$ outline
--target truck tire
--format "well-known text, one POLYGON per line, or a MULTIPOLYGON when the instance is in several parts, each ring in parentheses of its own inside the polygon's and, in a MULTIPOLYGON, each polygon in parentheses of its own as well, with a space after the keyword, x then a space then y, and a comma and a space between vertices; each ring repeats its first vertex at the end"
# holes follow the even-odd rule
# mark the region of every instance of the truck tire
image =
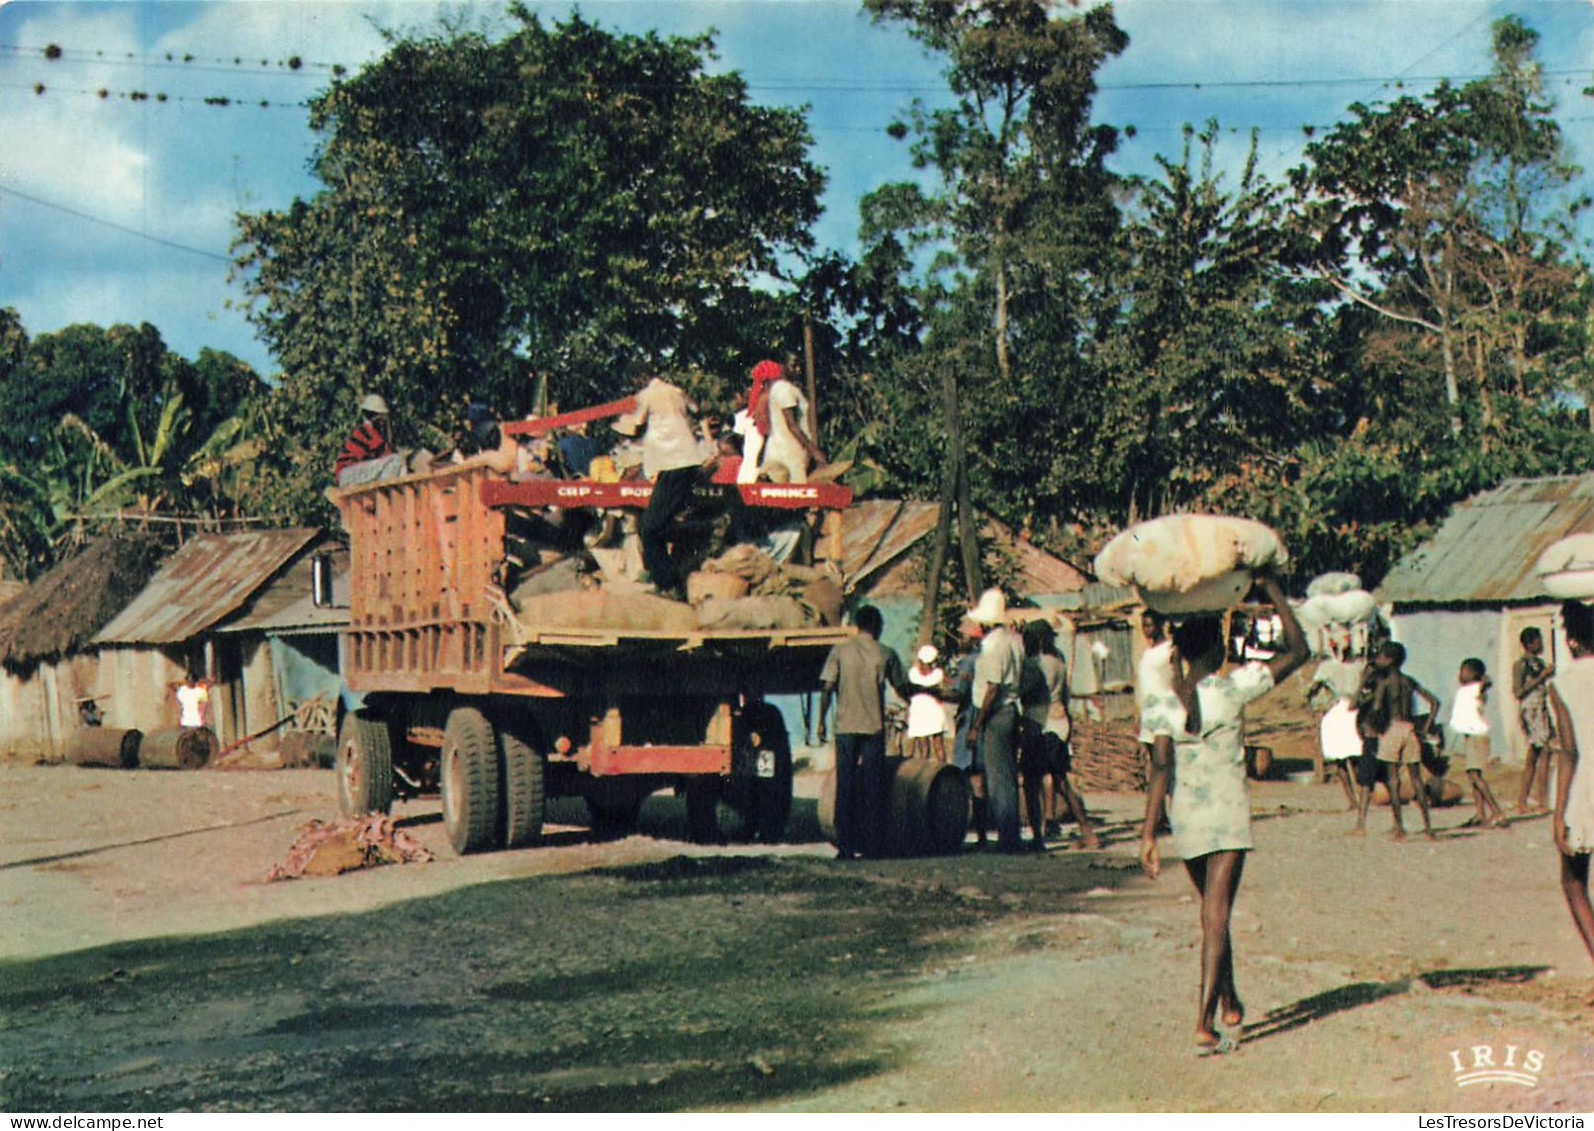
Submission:
POLYGON ((445 728, 440 767, 440 786, 445 829, 455 850, 462 855, 491 848, 500 834, 499 819, 501 797, 498 750, 492 726, 481 710, 472 706, 457 706, 449 712, 445 728))
POLYGON ((539 749, 511 729, 505 728, 500 731, 502 776, 501 787, 503 816, 502 823, 502 838, 505 847, 514 848, 535 842, 540 836, 545 816, 545 778, 543 757, 539 749))
POLYGON ((389 813, 393 798, 392 746, 390 731, 386 720, 351 711, 345 714, 339 731, 336 764, 340 810, 347 817, 359 817, 371 812, 389 813))

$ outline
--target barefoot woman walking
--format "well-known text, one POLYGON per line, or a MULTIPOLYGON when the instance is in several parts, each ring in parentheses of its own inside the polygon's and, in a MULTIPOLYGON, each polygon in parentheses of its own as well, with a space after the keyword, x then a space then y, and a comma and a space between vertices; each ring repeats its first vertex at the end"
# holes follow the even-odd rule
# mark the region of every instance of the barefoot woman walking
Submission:
POLYGON ((1250 662, 1226 676, 1218 674, 1225 656, 1222 616, 1212 613, 1188 618, 1174 630, 1175 690, 1152 708, 1153 764, 1142 834, 1141 861, 1145 873, 1155 880, 1162 864, 1155 836, 1155 821, 1172 777, 1173 797, 1169 808, 1174 844, 1199 895, 1202 933, 1201 980, 1195 1042, 1202 1051, 1226 1046, 1230 1039, 1218 1036, 1217 1021, 1233 1029, 1243 1022, 1243 1007, 1235 989, 1229 920, 1248 852, 1253 846, 1244 758, 1243 713, 1246 704, 1266 693, 1305 662, 1309 654, 1305 637, 1276 579, 1264 576, 1261 587, 1281 618, 1286 649, 1266 662, 1250 662))

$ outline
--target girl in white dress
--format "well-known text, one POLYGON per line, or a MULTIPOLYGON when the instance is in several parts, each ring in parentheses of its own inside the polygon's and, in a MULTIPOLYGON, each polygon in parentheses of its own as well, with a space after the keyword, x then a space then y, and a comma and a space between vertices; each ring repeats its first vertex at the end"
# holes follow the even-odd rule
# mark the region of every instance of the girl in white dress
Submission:
POLYGON ((935 664, 939 651, 932 645, 926 644, 919 649, 915 663, 908 672, 908 680, 917 689, 909 700, 906 736, 909 741, 909 754, 914 757, 931 757, 940 762, 946 762, 945 740, 946 714, 941 696, 945 673, 935 664))
POLYGON ((1221 615, 1204 613, 1186 620, 1173 630, 1175 691, 1148 709, 1146 724, 1154 735, 1153 764, 1142 831, 1141 864, 1147 875, 1155 880, 1162 864, 1154 832, 1171 777, 1174 788, 1169 812, 1176 847, 1199 896, 1202 929, 1201 984, 1195 1039, 1200 1052, 1225 1051, 1235 1046, 1234 1037, 1217 1033, 1218 1020, 1231 1029, 1242 1026, 1244 1013, 1234 982, 1230 919, 1248 851, 1252 848, 1249 795, 1245 774, 1243 720, 1244 706, 1267 692, 1310 658, 1306 638, 1275 578, 1261 578, 1262 589, 1280 616, 1285 649, 1266 661, 1249 662, 1227 676, 1218 674, 1225 660, 1225 640, 1221 615))
POLYGON ((1558 675, 1550 693, 1560 747, 1556 777, 1556 800, 1553 822, 1553 837, 1561 858, 1561 888, 1575 925, 1590 956, 1594 959, 1594 911, 1589 897, 1590 854, 1594 852, 1594 768, 1581 762, 1581 750, 1594 750, 1594 609, 1573 600, 1562 605, 1562 620, 1572 660, 1558 675))

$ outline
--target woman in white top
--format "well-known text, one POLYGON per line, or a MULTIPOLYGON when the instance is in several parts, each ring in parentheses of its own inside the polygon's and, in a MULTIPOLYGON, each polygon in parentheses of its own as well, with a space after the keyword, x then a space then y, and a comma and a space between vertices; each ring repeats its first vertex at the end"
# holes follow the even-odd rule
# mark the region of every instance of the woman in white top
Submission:
POLYGON ((1594 852, 1594 771, 1580 761, 1582 749, 1594 749, 1594 608, 1569 600, 1562 607, 1563 626, 1573 660, 1559 673, 1550 693, 1560 750, 1556 776, 1556 799, 1553 822, 1553 838, 1561 857, 1561 887, 1576 928, 1590 956, 1594 959, 1594 911, 1589 898, 1590 854, 1594 852))
POLYGON ((910 756, 945 762, 947 758, 945 745, 946 715, 945 706, 940 697, 944 682, 944 672, 936 663, 939 651, 932 645, 925 644, 918 651, 915 664, 907 672, 908 681, 916 689, 909 700, 906 731, 910 756))
POLYGON ((1199 896, 1202 931, 1201 984, 1195 1039, 1200 1051, 1225 1051, 1235 1045, 1232 1037, 1218 1034, 1217 1021, 1235 1029, 1243 1023, 1244 1010, 1235 988, 1229 924, 1234 900, 1242 877, 1247 852, 1252 848, 1249 796, 1244 763, 1243 713, 1245 705, 1264 694, 1304 663, 1310 654, 1304 634, 1275 578, 1260 580, 1268 600, 1280 613, 1285 649, 1267 661, 1251 661, 1229 675, 1218 674, 1226 659, 1222 617, 1212 613, 1186 619, 1174 631, 1175 693, 1147 706, 1146 723, 1156 737, 1142 833, 1141 860, 1145 873, 1155 880, 1162 866, 1154 828, 1171 778, 1175 786, 1169 811, 1176 845, 1199 896))

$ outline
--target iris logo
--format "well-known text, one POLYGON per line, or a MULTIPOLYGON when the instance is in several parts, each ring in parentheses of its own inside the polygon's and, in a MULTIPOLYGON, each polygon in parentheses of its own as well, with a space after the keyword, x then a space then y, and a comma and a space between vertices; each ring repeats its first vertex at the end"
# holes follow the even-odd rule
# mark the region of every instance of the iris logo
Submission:
POLYGON ((1455 1083, 1459 1087, 1492 1083, 1508 1084, 1531 1088, 1537 1086, 1544 1063, 1544 1053, 1539 1050, 1528 1050, 1524 1053, 1520 1046, 1507 1044, 1501 1050, 1487 1043, 1464 1049, 1451 1050, 1449 1054, 1453 1066, 1455 1083))

